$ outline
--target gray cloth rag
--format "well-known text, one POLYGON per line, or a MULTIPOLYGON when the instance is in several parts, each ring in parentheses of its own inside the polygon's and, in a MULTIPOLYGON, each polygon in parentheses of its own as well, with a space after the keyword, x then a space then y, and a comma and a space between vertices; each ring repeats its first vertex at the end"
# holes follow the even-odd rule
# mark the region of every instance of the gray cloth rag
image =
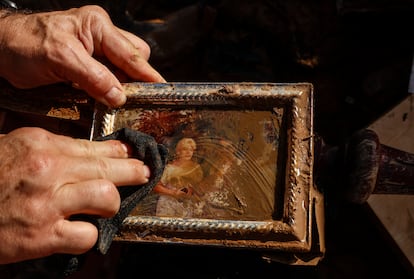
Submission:
POLYGON ((141 160, 150 168, 151 174, 149 181, 145 185, 135 186, 124 186, 118 188, 121 198, 121 204, 119 212, 113 218, 103 218, 97 219, 97 225, 99 232, 97 247, 98 251, 105 255, 108 250, 113 238, 116 234, 121 226, 123 221, 128 215, 145 196, 149 194, 161 178, 164 170, 168 151, 166 147, 156 142, 154 138, 144 133, 127 128, 123 128, 105 137, 96 140, 119 140, 126 143, 133 148, 133 152, 132 157, 141 160))

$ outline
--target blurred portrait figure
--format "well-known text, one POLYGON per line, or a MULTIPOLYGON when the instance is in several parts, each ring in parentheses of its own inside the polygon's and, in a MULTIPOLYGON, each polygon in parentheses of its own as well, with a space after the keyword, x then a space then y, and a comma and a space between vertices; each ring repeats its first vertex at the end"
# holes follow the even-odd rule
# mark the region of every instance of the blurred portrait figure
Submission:
POLYGON ((194 193, 194 189, 199 182, 203 180, 204 176, 201 166, 192 158, 196 149, 196 142, 191 138, 182 138, 176 143, 174 159, 166 165, 163 176, 159 184, 155 186, 154 191, 160 195, 156 207, 156 216, 177 217, 193 217, 194 205, 194 201, 192 198, 194 193))

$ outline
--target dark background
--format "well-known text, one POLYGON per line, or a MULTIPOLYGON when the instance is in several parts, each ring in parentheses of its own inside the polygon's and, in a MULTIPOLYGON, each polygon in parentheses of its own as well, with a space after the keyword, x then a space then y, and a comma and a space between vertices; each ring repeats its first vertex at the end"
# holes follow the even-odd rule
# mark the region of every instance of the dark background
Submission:
MULTIPOLYGON (((152 51, 150 62, 168 81, 191 81, 214 82, 234 81, 257 82, 310 82, 314 85, 315 105, 315 132, 331 145, 342 144, 355 130, 366 127, 406 97, 414 50, 413 21, 414 1, 406 0, 385 1, 365 0, 310 1, 302 0, 277 1, 265 0, 228 0, 206 1, 175 0, 127 1, 26 1, 19 1, 21 7, 36 10, 56 10, 88 4, 98 4, 107 9, 115 24, 139 35, 151 45, 152 51)), ((334 185, 322 185, 326 198, 326 255, 318 266, 292 266, 263 260, 260 254, 253 251, 166 245, 114 243, 107 257, 89 254, 80 272, 73 274, 72 278, 134 278, 159 276, 187 278, 352 278, 414 278, 414 271, 366 204, 358 205, 344 201, 334 185)), ((8 266, 6 274, 13 278, 54 278, 53 268, 42 263, 29 262, 8 266)), ((30 125, 22 117, 21 124, 30 125)))

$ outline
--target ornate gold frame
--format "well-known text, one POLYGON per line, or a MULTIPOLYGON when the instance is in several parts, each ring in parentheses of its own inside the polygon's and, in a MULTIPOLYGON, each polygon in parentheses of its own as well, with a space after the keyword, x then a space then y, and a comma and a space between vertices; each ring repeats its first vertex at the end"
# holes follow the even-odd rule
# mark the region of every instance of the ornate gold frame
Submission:
POLYGON ((127 103, 121 109, 109 110, 97 104, 94 117, 91 139, 110 134, 116 130, 128 125, 123 119, 135 113, 133 110, 143 108, 153 110, 164 108, 181 110, 194 109, 200 110, 209 109, 228 111, 268 111, 272 113, 281 113, 285 124, 281 129, 286 139, 278 146, 284 155, 278 158, 277 167, 284 171, 277 174, 282 177, 282 183, 274 194, 276 200, 280 201, 276 218, 269 220, 230 220, 195 218, 146 216, 129 216, 124 221, 123 226, 115 240, 119 241, 187 244, 259 249, 266 251, 294 253, 305 253, 311 251, 311 247, 315 245, 313 238, 320 242, 320 234, 314 237, 316 224, 315 212, 319 206, 315 202, 313 175, 314 152, 313 147, 313 86, 308 83, 280 84, 270 83, 167 83, 163 84, 141 83, 125 84, 127 95, 127 103))

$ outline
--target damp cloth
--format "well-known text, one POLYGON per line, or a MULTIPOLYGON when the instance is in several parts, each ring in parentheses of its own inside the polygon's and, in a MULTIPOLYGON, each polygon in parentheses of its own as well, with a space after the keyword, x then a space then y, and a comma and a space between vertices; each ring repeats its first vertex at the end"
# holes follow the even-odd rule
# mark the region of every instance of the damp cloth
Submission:
POLYGON ((142 161, 150 168, 151 174, 148 182, 144 185, 132 186, 123 186, 117 188, 121 197, 121 204, 118 212, 113 218, 98 218, 96 224, 98 228, 98 240, 96 246, 97 250, 102 254, 106 254, 111 244, 114 237, 122 225, 123 221, 142 199, 150 193, 161 178, 164 170, 168 151, 164 145, 157 143, 153 137, 144 133, 128 128, 123 128, 111 134, 97 139, 97 141, 112 140, 119 140, 129 145, 132 149, 132 157, 142 161))

